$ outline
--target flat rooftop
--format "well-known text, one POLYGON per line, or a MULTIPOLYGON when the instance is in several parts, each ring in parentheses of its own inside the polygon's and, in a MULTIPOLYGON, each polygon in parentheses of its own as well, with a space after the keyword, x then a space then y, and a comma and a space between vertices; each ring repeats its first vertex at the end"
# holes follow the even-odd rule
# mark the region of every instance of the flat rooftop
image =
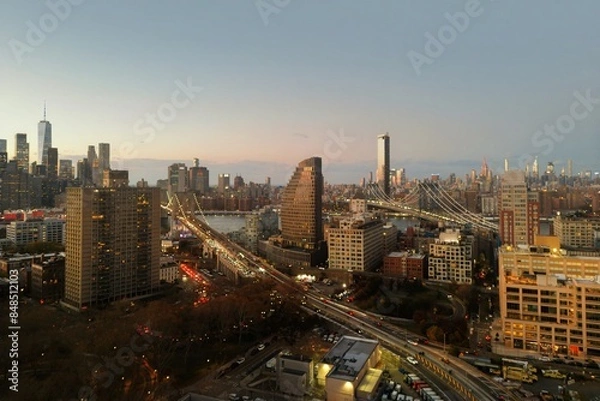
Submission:
POLYGON ((323 358, 323 362, 333 365, 332 369, 329 373, 327 377, 350 381, 354 381, 359 373, 375 350, 379 343, 375 340, 356 337, 343 336, 330 350, 323 358))
POLYGON ((423 254, 416 253, 404 251, 396 251, 394 252, 390 252, 387 256, 387 257, 398 258, 405 257, 411 259, 421 259, 425 258, 425 255, 423 254))

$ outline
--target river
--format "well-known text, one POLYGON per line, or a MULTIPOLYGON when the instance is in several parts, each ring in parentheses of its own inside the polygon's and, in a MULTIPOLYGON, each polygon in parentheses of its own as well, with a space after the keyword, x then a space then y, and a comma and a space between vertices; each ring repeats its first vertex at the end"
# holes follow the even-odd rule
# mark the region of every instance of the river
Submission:
MULTIPOLYGON (((228 233, 240 230, 245 226, 245 217, 240 215, 205 215, 206 219, 210 226, 223 233, 228 233)), ((395 225, 402 232, 406 231, 407 227, 414 226, 418 226, 418 220, 411 218, 395 217, 391 217, 387 220, 395 225)))

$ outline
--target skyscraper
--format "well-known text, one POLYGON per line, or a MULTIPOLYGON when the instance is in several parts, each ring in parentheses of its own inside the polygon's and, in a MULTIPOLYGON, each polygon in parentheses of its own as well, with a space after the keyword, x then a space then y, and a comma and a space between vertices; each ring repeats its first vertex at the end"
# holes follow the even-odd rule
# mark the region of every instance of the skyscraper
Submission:
POLYGON ((106 170, 110 169, 110 144, 106 143, 99 143, 99 150, 98 159, 99 173, 102 177, 105 169, 106 170))
POLYGON ((377 183, 386 195, 390 195, 390 141, 389 134, 378 135, 377 148, 377 166, 376 177, 377 183))
POLYGON ((539 170, 538 159, 536 155, 535 157, 532 166, 532 175, 534 180, 537 181, 539 178, 539 170))
POLYGON ((86 168, 86 173, 87 173, 85 185, 101 185, 101 177, 99 173, 99 167, 98 169, 99 164, 97 154, 94 145, 89 145, 87 153, 87 161, 88 165, 86 168))
POLYGON ((15 160, 16 158, 18 168, 27 172, 28 172, 29 168, 29 144, 27 141, 27 134, 23 133, 17 133, 15 137, 15 160))
POLYGON ((221 194, 222 194, 227 190, 230 188, 230 175, 225 173, 225 174, 218 174, 217 192, 221 194))
POLYGON ((205 167, 195 166, 190 168, 188 172, 189 176, 189 187, 191 190, 200 192, 200 194, 207 194, 209 190, 209 170, 205 167))
POLYGON ((318 249, 319 243, 323 241, 322 204, 323 188, 324 184, 322 172, 322 159, 318 157, 313 157, 300 162, 282 195, 281 218, 281 225, 282 237, 286 244, 308 250, 318 249))
POLYGON ((6 153, 7 151, 7 140, 5 139, 0 139, 0 153, 6 153))
POLYGON ((515 246, 518 245, 530 245, 534 243, 534 237, 539 234, 539 206, 538 193, 530 191, 527 186, 524 173, 519 170, 511 170, 504 173, 501 179, 498 197, 499 223, 500 236, 503 244, 515 246))
POLYGON ((187 179, 188 181, 187 172, 187 166, 183 163, 174 163, 168 167, 168 192, 172 194, 179 192, 185 192, 188 186, 187 179))
POLYGON ((38 165, 48 165, 48 150, 52 145, 52 127, 50 122, 46 120, 46 108, 44 105, 44 118, 38 124, 38 165))
POLYGON ((72 160, 64 159, 63 159, 59 161, 59 178, 68 180, 72 180, 73 178, 73 165, 72 160))
POLYGON ((47 177, 51 179, 56 179, 58 176, 58 149, 53 147, 48 148, 47 171, 47 177))
POLYGON ((78 310, 89 306, 102 305, 127 297, 135 297, 153 294, 159 287, 160 229, 160 190, 156 188, 134 188, 130 187, 112 188, 71 187, 67 189, 67 228, 65 282, 65 302, 78 310))

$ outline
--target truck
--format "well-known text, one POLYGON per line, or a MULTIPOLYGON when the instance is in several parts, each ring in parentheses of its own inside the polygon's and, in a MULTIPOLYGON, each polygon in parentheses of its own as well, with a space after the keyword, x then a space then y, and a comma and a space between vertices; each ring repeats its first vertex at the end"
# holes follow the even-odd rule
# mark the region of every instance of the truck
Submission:
POLYGON ((425 401, 433 401, 440 397, 437 395, 433 389, 428 388, 428 389, 421 394, 420 394, 422 399, 425 401))
POLYGON ((409 384, 411 386, 414 381, 418 381, 421 380, 420 377, 415 374, 408 374, 405 379, 405 382, 409 384))
POLYGON ((518 367, 508 366, 503 366, 503 377, 506 379, 518 381, 528 383, 533 383, 538 380, 538 377, 527 370, 518 367))

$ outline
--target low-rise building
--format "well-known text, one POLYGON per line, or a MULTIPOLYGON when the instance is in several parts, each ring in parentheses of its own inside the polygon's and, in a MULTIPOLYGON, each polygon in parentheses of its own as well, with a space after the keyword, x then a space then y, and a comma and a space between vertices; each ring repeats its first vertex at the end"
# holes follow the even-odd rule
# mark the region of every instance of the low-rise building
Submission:
POLYGON ((48 219, 44 220, 13 221, 7 226, 6 233, 6 238, 16 245, 21 246, 36 242, 51 242, 65 245, 65 221, 57 219, 48 219))
POLYGON ((34 261, 31 266, 31 297, 43 303, 50 303, 57 302, 64 297, 65 281, 65 260, 64 256, 58 255, 47 257, 42 257, 34 261))
POLYGON ((378 341, 369 339, 347 336, 343 336, 329 351, 318 365, 317 374, 317 380, 319 384, 325 386, 327 401, 348 401, 373 399, 381 381, 383 372, 375 368, 381 359, 381 352, 378 341))
POLYGON ((384 259, 383 269, 382 272, 384 276, 400 277, 410 279, 423 280, 427 271, 427 259, 426 255, 420 254, 416 254, 412 252, 390 252, 384 259))
POLYGON ((310 358, 302 355, 289 355, 279 354, 277 357, 277 367, 278 389, 282 394, 301 397, 305 395, 309 390, 313 383, 314 363, 310 358))
POLYGON ((171 263, 161 264, 160 269, 159 277, 161 283, 173 283, 179 280, 179 268, 178 263, 171 263))

